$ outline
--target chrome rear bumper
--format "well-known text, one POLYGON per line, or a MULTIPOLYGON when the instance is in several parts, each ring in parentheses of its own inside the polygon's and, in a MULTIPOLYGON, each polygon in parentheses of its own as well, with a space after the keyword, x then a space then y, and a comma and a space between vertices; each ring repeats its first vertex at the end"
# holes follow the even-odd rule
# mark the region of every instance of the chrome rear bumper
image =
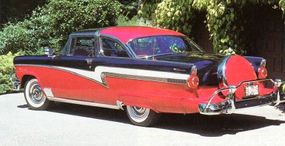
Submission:
POLYGON ((255 106, 261 105, 270 104, 274 103, 276 105, 281 104, 279 103, 285 102, 285 97, 281 97, 278 88, 279 88, 281 84, 281 80, 278 80, 274 81, 271 79, 266 79, 262 80, 257 80, 260 82, 265 81, 269 81, 273 83, 274 83, 274 87, 276 90, 276 92, 269 95, 263 96, 258 96, 253 98, 247 99, 240 101, 235 101, 234 92, 235 94, 236 89, 244 83, 251 82, 253 81, 249 81, 243 82, 236 86, 229 86, 228 88, 220 89, 214 92, 210 98, 209 99, 207 103, 205 103, 199 104, 199 110, 200 114, 207 115, 232 114, 230 113, 232 113, 237 109, 255 106), (228 91, 229 93, 225 100, 223 102, 217 103, 212 103, 212 100, 219 94, 224 91, 228 91))

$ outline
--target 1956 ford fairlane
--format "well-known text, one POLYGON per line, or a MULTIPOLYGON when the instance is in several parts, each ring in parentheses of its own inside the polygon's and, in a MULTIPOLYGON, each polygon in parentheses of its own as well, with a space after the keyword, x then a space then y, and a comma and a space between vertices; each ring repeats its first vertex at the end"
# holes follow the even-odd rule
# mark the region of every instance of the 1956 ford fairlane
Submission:
POLYGON ((199 113, 207 115, 213 115, 231 113, 236 109, 273 103, 278 104, 284 100, 279 94, 278 87, 282 84, 280 80, 267 79, 266 60, 260 57, 242 56, 236 55, 226 56, 205 53, 201 48, 185 35, 171 30, 147 27, 108 27, 106 28, 84 30, 70 34, 69 38, 60 55, 55 55, 52 49, 46 49, 46 54, 42 56, 19 56, 14 59, 17 77, 24 88, 24 93, 27 104, 33 109, 46 109, 53 102, 62 102, 107 108, 125 110, 131 122, 136 125, 145 126, 153 125, 158 119, 160 113, 199 113))

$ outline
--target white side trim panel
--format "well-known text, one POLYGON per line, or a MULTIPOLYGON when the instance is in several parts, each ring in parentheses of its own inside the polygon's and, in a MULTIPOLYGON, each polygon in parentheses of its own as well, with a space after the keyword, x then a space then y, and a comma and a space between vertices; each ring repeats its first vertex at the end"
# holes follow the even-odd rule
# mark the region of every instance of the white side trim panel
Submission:
POLYGON ((67 71, 73 73, 75 73, 82 76, 95 80, 101 83, 103 83, 101 79, 101 76, 99 80, 96 76, 96 73, 92 71, 90 71, 79 69, 64 67, 53 66, 53 68, 58 68, 58 69, 67 71))
POLYGON ((175 79, 182 80, 186 80, 190 77, 189 76, 188 74, 174 73, 168 72, 156 71, 137 69, 131 69, 115 67, 111 67, 99 66, 95 68, 95 72, 87 71, 79 69, 76 69, 64 67, 54 67, 59 69, 64 70, 78 74, 95 80, 101 83, 103 83, 103 81, 101 77, 102 73, 112 73, 126 75, 139 76, 144 77, 163 78, 175 79))
POLYGON ((153 71, 149 70, 135 69, 128 69, 126 68, 110 67, 99 66, 95 68, 96 77, 95 77, 97 81, 102 82, 103 82, 101 78, 101 74, 104 73, 112 73, 126 75, 138 76, 145 77, 162 78, 176 79, 181 80, 186 80, 190 77, 189 76, 188 74, 172 73, 171 72, 153 71))
POLYGON ((133 69, 117 67, 97 66, 94 71, 90 71, 79 69, 72 68, 68 67, 52 66, 46 65, 28 65, 22 64, 20 65, 27 66, 36 66, 52 68, 70 72, 96 81, 100 83, 104 84, 104 82, 102 78, 102 74, 105 73, 109 73, 134 76, 142 77, 159 78, 164 79, 168 79, 185 80, 185 81, 189 78, 189 74, 176 73, 163 71, 158 71, 139 69, 133 69))

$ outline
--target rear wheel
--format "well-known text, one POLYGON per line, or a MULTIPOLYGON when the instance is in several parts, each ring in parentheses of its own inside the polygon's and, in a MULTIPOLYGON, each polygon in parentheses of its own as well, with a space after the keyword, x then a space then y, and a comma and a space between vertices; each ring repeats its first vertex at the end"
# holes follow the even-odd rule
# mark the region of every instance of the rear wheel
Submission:
POLYGON ((49 101, 44 93, 41 88, 39 84, 37 79, 31 79, 26 83, 25 87, 24 92, 25 99, 27 103, 31 109, 40 110, 44 110, 48 108, 50 101, 49 101))
POLYGON ((155 112, 148 108, 139 107, 133 106, 128 106, 127 105, 126 110, 128 117, 130 120, 134 125, 143 126, 152 126, 157 122, 159 118, 159 114, 155 112))

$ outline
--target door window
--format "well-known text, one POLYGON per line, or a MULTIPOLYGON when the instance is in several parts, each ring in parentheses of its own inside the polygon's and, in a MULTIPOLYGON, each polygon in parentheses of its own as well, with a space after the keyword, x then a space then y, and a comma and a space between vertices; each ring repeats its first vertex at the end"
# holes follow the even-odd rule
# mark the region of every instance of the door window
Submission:
POLYGON ((101 50, 104 56, 121 57, 129 57, 129 56, 124 46, 120 43, 114 40, 107 38, 102 38, 102 48, 101 50))
POLYGON ((90 56, 95 56, 95 47, 97 46, 96 43, 96 39, 93 37, 75 37, 77 38, 73 38, 72 41, 70 53, 71 56, 87 56, 92 57, 90 56))

